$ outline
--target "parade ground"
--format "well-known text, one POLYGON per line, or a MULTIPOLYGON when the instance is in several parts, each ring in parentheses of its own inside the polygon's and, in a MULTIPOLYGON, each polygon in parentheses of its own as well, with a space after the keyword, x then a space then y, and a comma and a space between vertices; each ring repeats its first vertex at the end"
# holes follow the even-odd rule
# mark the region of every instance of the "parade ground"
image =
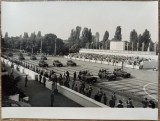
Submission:
MULTIPOLYGON (((140 102, 146 97, 149 99, 154 100, 156 103, 158 100, 158 72, 150 69, 146 70, 141 70, 126 68, 123 69, 131 74, 131 78, 123 78, 119 77, 114 81, 109 81, 106 79, 100 79, 98 78, 98 81, 93 86, 96 88, 102 87, 104 91, 105 90, 111 92, 115 92, 119 95, 125 100, 128 99, 125 97, 130 97, 135 100, 139 102, 140 102)), ((98 77, 98 72, 101 69, 107 69, 112 72, 113 72, 114 68, 118 68, 119 67, 108 65, 95 63, 89 62, 85 62, 77 60, 73 60, 77 63, 77 66, 75 67, 71 67, 66 65, 66 63, 68 59, 61 56, 48 56, 46 61, 48 64, 49 65, 48 70, 53 70, 58 74, 62 73, 61 74, 65 71, 69 71, 71 76, 73 76, 73 74, 76 70, 77 73, 77 75, 80 70, 89 70, 93 75, 98 77), (53 64, 53 60, 58 60, 62 62, 64 66, 62 67, 54 67, 53 64)), ((40 56, 36 56, 37 58, 37 60, 30 60, 30 57, 25 55, 25 61, 34 65, 38 65, 40 58, 40 56)), ((15 55, 13 56, 16 58, 19 56, 15 55)))

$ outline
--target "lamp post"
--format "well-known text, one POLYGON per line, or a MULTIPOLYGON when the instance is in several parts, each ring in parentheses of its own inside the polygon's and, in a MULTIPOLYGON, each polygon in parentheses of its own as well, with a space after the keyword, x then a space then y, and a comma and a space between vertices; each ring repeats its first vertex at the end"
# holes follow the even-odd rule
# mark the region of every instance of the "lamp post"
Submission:
POLYGON ((42 43, 43 38, 42 36, 41 41, 41 47, 40 52, 42 56, 42 47, 43 41, 42 43))
POLYGON ((54 56, 56 56, 56 49, 57 37, 55 40, 55 47, 54 52, 54 56))

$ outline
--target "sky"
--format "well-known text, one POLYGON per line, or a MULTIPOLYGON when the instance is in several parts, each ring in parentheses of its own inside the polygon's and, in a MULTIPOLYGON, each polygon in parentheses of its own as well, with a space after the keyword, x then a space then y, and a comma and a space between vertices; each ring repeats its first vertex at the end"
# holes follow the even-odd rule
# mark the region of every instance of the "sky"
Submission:
POLYGON ((48 2, 2 2, 2 17, 1 15, 2 23, 2 36, 4 36, 6 31, 11 36, 18 36, 23 35, 24 32, 28 32, 30 36, 32 32, 42 31, 42 35, 49 33, 57 34, 57 37, 65 40, 70 36, 71 30, 76 28, 76 26, 81 26, 83 31, 84 26, 85 27, 91 28, 92 33, 94 36, 97 31, 100 35, 100 40, 102 40, 106 29, 109 33, 109 39, 113 39, 117 26, 121 26, 122 30, 122 40, 129 41, 130 36, 130 32, 134 29, 136 30, 138 34, 142 34, 147 28, 150 32, 152 41, 154 42, 158 41, 158 1, 139 2, 113 1, 72 1, 56 1, 48 2))

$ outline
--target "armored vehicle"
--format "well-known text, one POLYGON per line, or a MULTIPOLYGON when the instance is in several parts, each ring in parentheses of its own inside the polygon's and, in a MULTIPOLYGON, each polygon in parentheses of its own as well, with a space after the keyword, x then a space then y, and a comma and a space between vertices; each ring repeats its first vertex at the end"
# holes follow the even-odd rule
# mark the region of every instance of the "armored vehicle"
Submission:
POLYGON ((77 64, 73 61, 72 60, 68 60, 67 62, 67 66, 76 66, 77 64))

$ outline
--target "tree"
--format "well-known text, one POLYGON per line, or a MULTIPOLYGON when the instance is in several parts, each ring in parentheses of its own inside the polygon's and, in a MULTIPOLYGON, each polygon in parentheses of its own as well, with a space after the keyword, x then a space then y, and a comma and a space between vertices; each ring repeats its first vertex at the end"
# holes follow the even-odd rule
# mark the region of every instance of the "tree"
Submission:
POLYGON ((114 40, 119 41, 123 40, 122 39, 121 31, 121 27, 119 26, 117 26, 114 38, 114 40))
POLYGON ((74 44, 69 50, 70 53, 75 53, 79 52, 80 49, 80 45, 76 44, 74 44))
POLYGON ((139 46, 138 50, 142 50, 143 37, 141 34, 139 34, 138 39, 139 46))
POLYGON ((76 27, 75 36, 76 42, 80 41, 79 40, 81 29, 81 27, 79 26, 76 27))
POLYGON ((26 38, 24 39, 29 38, 29 36, 27 32, 24 32, 23 38, 26 38))
POLYGON ((5 33, 5 38, 8 38, 8 32, 5 33))
POLYGON ((80 47, 85 47, 86 45, 86 43, 90 43, 91 45, 92 41, 92 34, 91 29, 89 29, 85 27, 82 32, 81 40, 79 44, 82 46, 80 47))
POLYGON ((41 32, 42 31, 38 31, 37 36, 35 37, 40 38, 42 37, 41 32))
POLYGON ((36 36, 35 32, 33 33, 31 33, 31 35, 29 39, 31 40, 29 41, 31 46, 32 53, 34 53, 35 48, 36 44, 36 36))
POLYGON ((68 39, 69 45, 70 47, 75 44, 76 40, 76 36, 75 38, 76 34, 76 32, 73 28, 71 31, 70 37, 68 39))
POLYGON ((144 33, 143 34, 144 47, 144 51, 148 51, 147 50, 149 46, 149 42, 150 44, 151 40, 150 32, 146 29, 144 33))
POLYGON ((137 50, 137 47, 138 39, 137 33, 134 28, 130 33, 130 43, 133 44, 133 50, 137 50))
POLYGON ((81 27, 79 26, 77 26, 75 31, 73 28, 71 31, 70 37, 68 39, 69 45, 70 47, 74 45, 74 44, 78 44, 80 41, 80 37, 81 27))
POLYGON ((109 37, 109 32, 106 30, 103 37, 103 41, 107 41, 109 37))
MULTIPOLYGON (((57 39, 57 36, 54 34, 46 34, 44 37, 43 42, 43 46, 42 51, 46 53, 53 54, 55 49, 55 39, 57 39)), ((57 45, 58 47, 58 44, 57 45)))

